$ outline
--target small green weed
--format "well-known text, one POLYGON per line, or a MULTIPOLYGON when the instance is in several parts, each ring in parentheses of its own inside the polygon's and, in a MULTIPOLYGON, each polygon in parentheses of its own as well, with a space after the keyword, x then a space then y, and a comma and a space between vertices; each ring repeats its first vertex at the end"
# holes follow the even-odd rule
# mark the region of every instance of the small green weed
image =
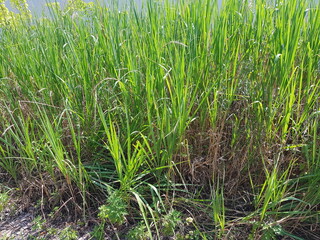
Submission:
POLYGON ((0 212, 2 212, 5 208, 7 205, 9 201, 9 197, 8 193, 4 192, 6 193, 0 193, 0 212))
POLYGON ((189 231, 185 236, 181 236, 181 237, 180 239, 178 235, 177 239, 181 240, 184 239, 195 240, 199 240, 203 239, 203 236, 202 236, 200 231, 198 230, 194 230, 196 231, 189 231))
POLYGON ((99 208, 99 212, 98 217, 103 221, 107 219, 113 224, 120 224, 124 223, 125 219, 125 216, 128 215, 127 208, 127 203, 123 200, 123 196, 121 192, 119 191, 114 191, 110 196, 107 201, 107 204, 103 205, 99 208))
POLYGON ((5 234, 1 236, 0 235, 0 240, 14 240, 14 237, 10 237, 9 235, 5 234))
POLYGON ((175 230, 179 223, 181 223, 181 214, 180 212, 175 210, 171 210, 170 212, 163 217, 163 221, 162 225, 163 229, 162 229, 164 237, 165 236, 170 236, 174 234, 175 232, 175 230))
POLYGON ((100 206, 98 216, 101 221, 101 223, 95 227, 92 233, 91 232, 92 236, 99 240, 105 239, 104 238, 104 229, 106 222, 107 221, 108 221, 112 224, 116 224, 120 225, 124 223, 125 219, 125 216, 128 215, 127 208, 127 203, 124 201, 122 192, 118 191, 120 190, 115 190, 117 191, 112 192, 104 205, 100 206))
POLYGON ((40 216, 36 216, 38 217, 34 218, 32 227, 32 230, 43 230, 45 227, 46 221, 40 216))
POLYGON ((144 222, 139 222, 138 225, 137 225, 128 232, 127 236, 128 240, 145 240, 149 238, 148 230, 144 222))
POLYGON ((78 235, 77 231, 73 229, 69 226, 65 228, 59 233, 59 237, 60 239, 69 240, 74 240, 78 239, 78 235))
POLYGON ((91 231, 91 235, 94 239, 101 240, 105 239, 105 235, 104 230, 105 222, 103 222, 95 226, 92 232, 91 231))

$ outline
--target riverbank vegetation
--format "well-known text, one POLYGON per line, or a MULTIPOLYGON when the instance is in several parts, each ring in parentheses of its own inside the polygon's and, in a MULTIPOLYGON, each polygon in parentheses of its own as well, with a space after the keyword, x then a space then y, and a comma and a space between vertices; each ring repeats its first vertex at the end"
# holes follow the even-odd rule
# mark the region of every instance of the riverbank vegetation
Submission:
POLYGON ((147 0, 140 6, 129 4, 119 10, 117 3, 107 7, 75 1, 62 10, 57 4, 50 4, 50 17, 35 18, 29 14, 21 14, 1 16, 0 51, 0 179, 3 192, 13 192, 32 204, 37 204, 42 213, 48 212, 80 218, 85 222, 96 218, 97 225, 92 234, 98 239, 104 239, 104 233, 119 239, 163 239, 170 236, 179 239, 312 239, 320 238, 319 216, 320 190, 320 9, 316 2, 309 1, 225 0, 220 7, 216 1, 207 0, 195 1, 182 0, 173 2, 147 0))

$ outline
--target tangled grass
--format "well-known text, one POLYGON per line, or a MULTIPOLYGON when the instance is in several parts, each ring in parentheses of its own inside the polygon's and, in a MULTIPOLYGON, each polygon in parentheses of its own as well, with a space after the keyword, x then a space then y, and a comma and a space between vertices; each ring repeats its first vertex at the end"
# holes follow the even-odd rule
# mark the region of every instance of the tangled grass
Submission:
POLYGON ((118 11, 116 3, 108 9, 102 6, 74 4, 62 10, 56 5, 51 6, 51 16, 47 18, 26 18, 14 24, 3 24, 0 35, 0 165, 4 183, 20 187, 20 194, 31 202, 41 199, 41 205, 48 209, 56 208, 87 220, 100 207, 95 235, 102 238, 108 224, 117 226, 118 231, 111 233, 123 239, 126 234, 133 239, 160 239, 167 235, 183 239, 274 239, 278 237, 298 239, 315 239, 320 236, 319 222, 320 144, 319 130, 320 98, 320 10, 316 2, 309 1, 225 0, 219 8, 217 1, 158 1, 146 0, 139 9, 131 3, 122 11, 118 11))

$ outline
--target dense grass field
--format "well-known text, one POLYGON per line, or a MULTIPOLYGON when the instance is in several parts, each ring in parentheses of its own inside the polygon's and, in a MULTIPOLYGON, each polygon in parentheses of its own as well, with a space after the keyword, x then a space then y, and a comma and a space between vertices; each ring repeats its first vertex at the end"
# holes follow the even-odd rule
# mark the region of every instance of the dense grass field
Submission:
POLYGON ((96 219, 96 226, 92 234, 97 239, 104 239, 104 232, 118 239, 320 239, 320 9, 318 3, 308 0, 293 1, 285 0, 224 0, 221 7, 213 0, 145 1, 141 9, 131 4, 119 12, 116 6, 108 8, 76 0, 63 10, 56 5, 50 5, 51 17, 33 18, 22 1, 17 4, 22 14, 10 14, 1 3, 0 24, 0 183, 1 196, 17 196, 40 209, 39 215, 52 212, 84 221, 96 219))

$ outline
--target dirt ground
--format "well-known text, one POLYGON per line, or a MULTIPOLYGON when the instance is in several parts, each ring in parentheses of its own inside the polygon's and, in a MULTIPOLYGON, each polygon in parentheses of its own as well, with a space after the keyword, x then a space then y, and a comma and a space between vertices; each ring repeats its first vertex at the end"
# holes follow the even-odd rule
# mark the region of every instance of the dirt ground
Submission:
POLYGON ((55 223, 48 221, 44 221, 42 217, 41 220, 32 208, 27 209, 27 210, 12 212, 12 209, 8 208, 1 212, 0 217, 0 240, 5 240, 42 239, 48 240, 69 239, 87 240, 92 238, 90 234, 92 228, 80 225, 76 223, 71 222, 59 221, 55 221, 55 223), (67 237, 68 233, 70 238, 67 237), (76 238, 72 238, 76 236, 76 238))

